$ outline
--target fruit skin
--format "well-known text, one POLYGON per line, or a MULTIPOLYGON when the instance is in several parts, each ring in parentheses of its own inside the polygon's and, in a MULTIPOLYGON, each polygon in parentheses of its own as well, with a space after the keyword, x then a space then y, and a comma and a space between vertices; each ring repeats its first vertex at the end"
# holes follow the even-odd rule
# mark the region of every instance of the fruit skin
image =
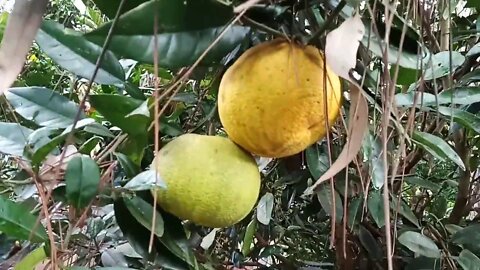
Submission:
POLYGON ((278 158, 297 154, 325 136, 327 132, 325 120, 325 103, 327 103, 329 127, 333 125, 337 118, 341 107, 342 95, 341 84, 339 79, 327 65, 325 75, 323 56, 319 50, 312 46, 305 46, 289 42, 283 39, 276 39, 255 46, 243 53, 239 58, 226 72, 223 76, 219 88, 218 108, 220 119, 229 138, 253 154, 265 157, 278 158), (324 98, 324 77, 326 77, 326 98, 324 98))
POLYGON ((193 134, 185 134, 176 138, 160 149, 152 164, 167 185, 167 189, 157 189, 157 199, 160 207, 183 220, 189 220, 199 225, 215 228, 228 227, 242 220, 253 208, 258 198, 259 194, 261 179, 259 170, 253 157, 228 139, 224 137, 193 134))

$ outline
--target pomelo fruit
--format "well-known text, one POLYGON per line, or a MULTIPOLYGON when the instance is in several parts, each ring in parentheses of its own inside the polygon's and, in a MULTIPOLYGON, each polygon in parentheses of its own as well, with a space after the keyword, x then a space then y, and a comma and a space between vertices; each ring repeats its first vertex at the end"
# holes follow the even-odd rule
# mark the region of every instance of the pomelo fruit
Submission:
POLYGON ((282 39, 276 39, 252 47, 242 54, 226 72, 223 76, 219 88, 218 109, 221 122, 229 138, 239 145, 253 154, 265 157, 278 158, 297 154, 325 136, 328 130, 326 124, 333 125, 339 115, 342 99, 342 92, 340 80, 326 64, 322 53, 315 47, 302 45, 282 39))
POLYGON ((240 221, 250 213, 258 199, 261 180, 260 173, 254 158, 226 137, 192 134, 184 134, 174 139, 161 148, 152 162, 152 166, 167 185, 166 189, 156 189, 158 203, 161 208, 183 220, 188 220, 203 226, 215 228, 228 227, 240 221))

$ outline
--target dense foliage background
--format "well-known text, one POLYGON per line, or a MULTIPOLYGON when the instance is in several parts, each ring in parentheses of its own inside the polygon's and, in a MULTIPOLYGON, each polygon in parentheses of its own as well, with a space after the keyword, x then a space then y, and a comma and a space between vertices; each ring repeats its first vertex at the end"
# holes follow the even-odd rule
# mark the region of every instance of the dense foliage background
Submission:
MULTIPOLYGON (((186 0, 83 1, 51 0, 24 67, 13 87, 0 98, 0 269, 28 269, 58 266, 81 267, 118 267, 113 269, 371 269, 393 269, 480 269, 480 176, 479 172, 480 96, 480 0, 405 0, 386 7, 386 1, 335 0, 305 1, 283 0, 258 2, 242 15, 233 11, 242 1, 186 0), (152 185, 146 172, 154 154, 156 140, 162 145, 182 133, 224 134, 216 109, 218 84, 224 71, 248 48, 265 40, 286 36, 324 48, 325 35, 351 16, 357 9, 367 30, 358 52, 356 70, 369 97, 369 128, 356 159, 334 178, 334 184, 325 183, 311 196, 303 196, 304 191, 317 180, 336 158, 345 144, 349 109, 348 82, 344 82, 346 96, 342 114, 328 137, 297 155, 277 160, 258 159, 263 181, 258 204, 249 216, 231 228, 211 229, 186 224, 157 208, 156 221, 152 223, 153 199, 148 190, 152 185), (387 127, 382 120, 386 108, 394 113, 387 127), (392 239, 393 253, 388 255, 386 227, 392 239), (382 197, 386 187, 390 201, 386 205, 382 197), (390 220, 385 218, 385 207, 390 207, 390 220), (387 89, 394 89, 395 96, 390 100, 387 89), (388 54, 382 54, 381 46, 388 46, 388 54)), ((0 33, 4 29, 9 13, 5 11, 0 16, 0 33)))

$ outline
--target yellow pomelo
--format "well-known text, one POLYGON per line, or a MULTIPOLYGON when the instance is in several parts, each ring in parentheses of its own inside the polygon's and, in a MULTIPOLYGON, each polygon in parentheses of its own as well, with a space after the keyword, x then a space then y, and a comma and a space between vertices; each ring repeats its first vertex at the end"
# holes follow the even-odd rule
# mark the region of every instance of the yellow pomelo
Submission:
POLYGON ((259 170, 253 157, 228 139, 223 137, 193 134, 185 134, 176 138, 161 148, 153 162, 152 167, 156 169, 160 176, 166 183, 167 189, 157 189, 158 203, 164 210, 183 220, 189 220, 199 225, 216 228, 228 227, 242 220, 253 208, 258 198, 261 180, 259 170))
POLYGON ((239 59, 228 69, 222 78, 219 89, 218 108, 220 119, 230 139, 253 154, 266 157, 276 158, 288 156, 301 152, 315 142, 323 138, 327 132, 326 118, 330 127, 337 119, 341 107, 342 95, 341 84, 339 79, 324 62, 323 54, 316 48, 312 46, 304 46, 281 39, 277 39, 254 46, 241 55, 239 59))

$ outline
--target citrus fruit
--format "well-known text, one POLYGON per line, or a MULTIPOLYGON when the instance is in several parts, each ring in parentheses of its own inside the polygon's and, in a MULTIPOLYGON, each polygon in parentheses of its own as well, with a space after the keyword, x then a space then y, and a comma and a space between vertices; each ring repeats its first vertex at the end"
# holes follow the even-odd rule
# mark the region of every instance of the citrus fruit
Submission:
POLYGON ((341 107, 342 93, 340 80, 324 62, 323 54, 316 47, 300 45, 283 39, 276 39, 255 46, 244 52, 224 74, 219 87, 218 109, 221 122, 230 139, 253 154, 265 157, 278 158, 297 154, 325 136, 327 132, 326 118, 330 127, 337 119, 341 107))
POLYGON ((200 225, 215 228, 228 227, 242 220, 253 208, 258 198, 260 186, 260 173, 254 158, 227 138, 223 137, 194 134, 184 134, 174 139, 161 148, 152 162, 152 166, 167 185, 166 189, 161 188, 156 189, 158 203, 161 208, 183 220, 188 220, 200 225))

